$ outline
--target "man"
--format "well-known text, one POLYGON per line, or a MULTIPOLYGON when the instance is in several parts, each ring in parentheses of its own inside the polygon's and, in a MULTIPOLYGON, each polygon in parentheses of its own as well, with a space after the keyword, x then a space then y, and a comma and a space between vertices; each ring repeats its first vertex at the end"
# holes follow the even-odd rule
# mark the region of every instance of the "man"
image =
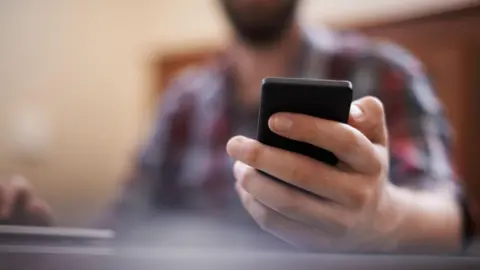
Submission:
MULTIPOLYGON (((225 144, 232 135, 239 134, 250 137, 255 137, 260 83, 262 78, 274 76, 318 78, 352 80, 355 99, 370 95, 378 97, 384 103, 390 140, 388 145, 389 159, 375 160, 372 155, 363 157, 361 163, 367 167, 382 164, 382 172, 393 186, 401 186, 406 190, 425 190, 454 194, 454 176, 448 158, 448 145, 449 133, 442 114, 442 110, 418 62, 404 51, 392 45, 373 43, 357 35, 346 33, 335 33, 324 30, 309 32, 300 28, 295 16, 299 1, 221 0, 219 2, 231 24, 235 35, 230 45, 221 56, 202 68, 187 71, 175 81, 167 91, 160 109, 154 133, 142 152, 134 177, 126 186, 114 215, 113 220, 137 220, 169 210, 193 212, 205 215, 219 215, 226 219, 240 219, 245 213, 234 191, 234 180, 230 169, 233 163, 225 151, 225 144)), ((243 158, 238 146, 246 143, 246 139, 236 139, 229 143, 229 152, 232 157, 254 167, 266 165, 243 158)), ((257 201, 249 198, 256 198, 260 201, 265 198, 244 186, 239 192, 244 201, 257 201)), ((367 128, 365 136, 386 149, 386 138, 369 137, 367 128)), ((353 180, 348 182, 352 190, 361 184, 353 180)), ((258 212, 247 205, 249 212, 258 216, 258 212)), ((362 229, 372 229, 373 224, 366 224, 362 229)), ((268 210, 275 207, 264 202, 268 210)), ((359 166, 346 160, 346 165, 359 166)), ((311 142, 311 138, 300 138, 311 142)), ((360 205, 366 205, 360 199, 360 205)))

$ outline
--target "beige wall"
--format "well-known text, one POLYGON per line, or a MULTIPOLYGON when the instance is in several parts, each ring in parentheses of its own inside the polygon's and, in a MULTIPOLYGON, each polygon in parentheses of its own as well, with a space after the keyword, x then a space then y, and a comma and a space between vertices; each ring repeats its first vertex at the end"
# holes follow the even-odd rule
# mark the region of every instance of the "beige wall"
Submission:
MULTIPOLYGON (((221 43, 227 36, 227 30, 212 0, 4 0, 0 2, 0 133, 0 178, 19 172, 29 177, 40 193, 54 207, 60 225, 85 224, 94 215, 99 213, 110 199, 124 169, 142 136, 146 121, 145 109, 148 85, 146 69, 150 52, 216 44, 221 43), (39 125, 46 119, 46 143, 33 164, 18 158, 18 151, 11 147, 17 138, 12 133, 11 121, 15 122, 22 108, 30 108, 34 116, 44 116, 34 123, 39 125)), ((379 4, 389 5, 390 1, 336 0, 337 5, 305 0, 308 7, 305 12, 305 21, 316 21, 319 14, 326 20, 352 17, 338 14, 368 14, 374 8, 379 15, 379 4)), ((430 4, 446 3, 451 1, 428 0, 430 4)), ((414 5, 418 0, 404 1, 414 5)))
POLYGON ((147 69, 149 53, 174 44, 190 47, 197 44, 217 42, 223 36, 212 8, 212 1, 100 0, 2 0, 0 5, 0 131, 0 177, 4 178, 16 173, 22 173, 30 179, 43 197, 54 207, 60 225, 86 224, 91 217, 99 213, 112 196, 113 192, 141 137, 146 121, 144 104, 148 93, 147 69), (44 117, 39 119, 30 119, 31 123, 40 124, 46 119, 50 126, 44 149, 38 153, 34 163, 18 158, 18 149, 14 149, 16 137, 12 133, 11 123, 19 120, 19 114, 25 114, 24 110, 44 117), (187 14, 182 19, 178 14, 187 14))

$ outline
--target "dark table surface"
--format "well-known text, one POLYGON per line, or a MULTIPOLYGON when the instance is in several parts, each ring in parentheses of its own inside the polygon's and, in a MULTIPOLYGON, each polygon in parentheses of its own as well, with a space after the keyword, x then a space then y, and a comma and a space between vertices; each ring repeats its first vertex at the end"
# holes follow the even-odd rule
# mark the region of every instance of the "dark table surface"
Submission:
POLYGON ((142 248, 117 250, 105 248, 78 248, 70 247, 62 249, 45 248, 41 251, 28 250, 4 252, 0 254, 0 269, 43 269, 47 270, 64 269, 74 270, 114 269, 204 269, 304 269, 333 270, 353 269, 357 270, 370 269, 433 269, 437 270, 448 269, 480 269, 480 260, 473 258, 421 256, 354 255, 316 254, 310 254, 258 251, 244 251, 209 248, 142 248))
POLYGON ((89 237, 69 237, 64 229, 61 236, 46 237, 44 232, 42 236, 29 235, 23 238, 16 238, 12 241, 3 241, 0 235, 0 269, 44 269, 53 270, 57 269, 80 270, 111 269, 134 269, 138 270, 157 269, 296 269, 340 270, 347 269, 363 270, 370 269, 480 269, 480 258, 470 257, 461 257, 398 255, 361 255, 301 253, 295 250, 260 230, 251 230, 234 224, 203 219, 179 216, 158 222, 150 222, 110 239, 103 234, 97 239, 89 237))

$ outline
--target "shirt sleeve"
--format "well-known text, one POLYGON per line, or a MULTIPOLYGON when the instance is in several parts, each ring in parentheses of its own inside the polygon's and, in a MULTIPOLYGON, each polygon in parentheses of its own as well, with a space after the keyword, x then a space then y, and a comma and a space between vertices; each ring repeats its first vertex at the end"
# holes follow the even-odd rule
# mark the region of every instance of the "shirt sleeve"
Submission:
POLYGON ((183 155, 190 133, 190 128, 195 103, 192 95, 190 95, 179 86, 175 84, 167 90, 159 107, 151 134, 142 147, 135 162, 133 171, 124 184, 119 195, 112 208, 103 219, 102 227, 116 227, 130 227, 135 223, 151 216, 151 210, 158 214, 158 209, 174 203, 176 194, 175 189, 183 155))
POLYGON ((389 134, 390 164, 390 178, 395 184, 415 189, 436 190, 441 190, 453 195, 457 192, 456 175, 451 160, 451 145, 452 133, 448 122, 444 116, 443 109, 428 78, 419 62, 404 50, 392 45, 382 45, 379 49, 380 62, 378 84, 378 96, 384 103, 389 134))

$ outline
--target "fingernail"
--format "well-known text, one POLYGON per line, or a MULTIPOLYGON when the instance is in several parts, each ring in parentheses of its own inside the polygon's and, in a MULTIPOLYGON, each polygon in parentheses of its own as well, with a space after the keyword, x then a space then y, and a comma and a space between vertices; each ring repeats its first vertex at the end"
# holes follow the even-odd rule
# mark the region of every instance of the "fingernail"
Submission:
POLYGON ((352 104, 350 109, 350 113, 352 117, 356 119, 360 119, 364 114, 360 107, 354 104, 352 104))
POLYGON ((287 117, 283 116, 275 116, 272 121, 273 127, 276 131, 280 131, 282 132, 287 131, 291 128, 293 124, 292 120, 287 117))

